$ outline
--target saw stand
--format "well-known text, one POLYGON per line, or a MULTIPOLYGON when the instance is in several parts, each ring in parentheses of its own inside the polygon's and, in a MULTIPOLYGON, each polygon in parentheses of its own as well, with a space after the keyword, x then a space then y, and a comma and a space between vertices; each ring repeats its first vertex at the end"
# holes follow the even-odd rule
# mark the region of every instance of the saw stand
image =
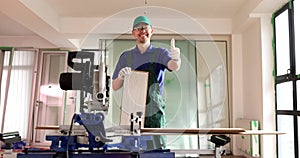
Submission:
POLYGON ((210 141, 215 144, 215 154, 214 152, 215 158, 221 158, 221 157, 224 153, 226 151, 222 150, 222 146, 223 146, 230 142, 231 141, 230 137, 229 137, 225 135, 212 135, 209 141, 210 141))
POLYGON ((143 114, 142 112, 138 112, 136 113, 137 117, 136 116, 135 118, 133 113, 131 113, 130 124, 130 131, 133 135, 135 133, 140 134, 140 130, 142 125, 141 121, 143 120, 141 119, 143 114), (136 129, 134 129, 134 124, 137 123, 138 123, 138 128, 136 129))

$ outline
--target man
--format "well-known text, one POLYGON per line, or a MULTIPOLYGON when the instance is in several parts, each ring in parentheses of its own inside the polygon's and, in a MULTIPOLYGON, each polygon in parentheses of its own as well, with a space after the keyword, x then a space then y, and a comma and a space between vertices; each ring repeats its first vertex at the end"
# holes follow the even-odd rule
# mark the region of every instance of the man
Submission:
MULTIPOLYGON (((112 86, 113 90, 117 90, 121 88, 123 84, 125 76, 130 74, 132 70, 136 70, 145 71, 149 73, 148 82, 148 89, 146 105, 146 110, 144 128, 160 128, 165 127, 166 120, 165 119, 165 101, 162 95, 164 82, 164 74, 166 69, 170 71, 175 71, 179 70, 181 62, 180 55, 180 49, 175 47, 175 42, 173 38, 171 41, 170 53, 166 48, 156 48, 151 45, 150 40, 153 33, 154 32, 150 20, 145 16, 140 16, 135 18, 133 25, 132 35, 136 38, 136 46, 134 49, 123 52, 120 57, 115 69, 112 79, 112 86)), ((164 146, 164 140, 155 140, 156 144, 155 143, 156 148, 160 148, 164 146)))

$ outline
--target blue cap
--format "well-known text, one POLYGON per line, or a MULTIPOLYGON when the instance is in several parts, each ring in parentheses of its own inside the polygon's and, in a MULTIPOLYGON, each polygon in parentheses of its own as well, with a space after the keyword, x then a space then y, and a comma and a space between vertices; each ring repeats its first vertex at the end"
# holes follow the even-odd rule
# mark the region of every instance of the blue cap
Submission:
POLYGON ((133 23, 133 27, 134 27, 138 24, 141 23, 145 23, 151 26, 151 23, 149 19, 145 16, 140 16, 136 17, 133 23))

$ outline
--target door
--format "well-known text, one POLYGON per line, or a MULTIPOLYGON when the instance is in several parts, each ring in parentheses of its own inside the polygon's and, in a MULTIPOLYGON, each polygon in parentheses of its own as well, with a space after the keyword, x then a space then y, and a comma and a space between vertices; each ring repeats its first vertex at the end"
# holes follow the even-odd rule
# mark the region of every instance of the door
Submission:
POLYGON ((40 53, 39 76, 36 95, 36 101, 33 110, 34 119, 33 136, 33 145, 48 145, 51 143, 45 140, 46 135, 51 134, 57 133, 57 130, 49 130, 49 127, 57 127, 64 124, 70 124, 71 118, 75 110, 74 105, 74 99, 72 91, 68 92, 61 90, 59 84, 59 80, 60 74, 67 71, 67 51, 42 51, 40 53))

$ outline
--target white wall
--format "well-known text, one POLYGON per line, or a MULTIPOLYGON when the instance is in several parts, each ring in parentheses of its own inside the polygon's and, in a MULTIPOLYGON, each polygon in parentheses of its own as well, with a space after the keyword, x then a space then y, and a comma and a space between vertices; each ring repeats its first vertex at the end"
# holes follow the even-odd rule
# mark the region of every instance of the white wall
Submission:
POLYGON ((261 120, 262 116, 262 79, 261 68, 262 70, 261 61, 261 52, 260 23, 257 19, 246 31, 242 33, 242 50, 243 54, 242 58, 243 62, 243 93, 244 117, 250 119, 254 119, 261 120))
MULTIPOLYGON (((274 80, 273 76, 274 62, 274 54, 272 46, 273 31, 272 26, 270 21, 271 17, 271 15, 261 15, 260 19, 261 27, 262 54, 262 62, 261 60, 262 66, 262 108, 263 112, 262 115, 263 115, 261 124, 261 128, 265 129, 266 130, 275 130, 275 103, 274 80)), ((262 143, 261 147, 262 149, 262 153, 265 158, 274 157, 276 157, 276 137, 274 136, 263 136, 262 138, 261 136, 262 143)))
MULTIPOLYGON (((259 120, 261 123, 262 117, 262 95, 261 91, 262 87, 261 84, 262 84, 261 61, 261 50, 260 25, 260 21, 257 19, 249 26, 245 30, 245 31, 240 34, 241 38, 241 51, 242 55, 239 56, 241 61, 240 61, 242 73, 241 72, 241 77, 238 78, 242 80, 242 96, 243 100, 241 105, 235 105, 234 108, 238 109, 243 113, 238 115, 240 118, 251 119, 259 120)), ((237 147, 235 145, 235 155, 241 155, 248 156, 240 151, 236 149, 237 147)), ((236 95, 232 98, 237 97, 236 95)))
MULTIPOLYGON (((232 68, 231 72, 232 84, 232 99, 231 97, 232 103, 232 115, 231 122, 235 128, 235 120, 239 118, 243 118, 244 117, 243 98, 243 66, 242 39, 242 35, 240 34, 233 34, 232 37, 232 59, 231 57, 232 64, 231 62, 232 68)), ((233 152, 234 154, 238 154, 240 155, 242 153, 239 153, 237 147, 235 137, 233 137, 234 139, 232 140, 233 144, 233 152)))
MULTIPOLYGON (((232 63, 233 67, 232 69, 233 73, 233 120, 240 118, 260 120, 260 128, 266 130, 275 130, 275 116, 274 112, 275 108, 274 93, 274 85, 272 73, 273 71, 273 59, 274 61, 272 46, 272 34, 271 15, 262 15, 255 18, 254 22, 245 29, 239 34, 234 34, 232 39, 233 43, 232 55, 233 55, 232 63), (238 93, 242 91, 242 95, 238 93)), ((276 157, 276 144, 275 135, 269 135, 267 136, 260 136, 261 140, 261 157, 269 158, 272 157, 276 157)), ((233 151, 235 155, 242 155, 250 157, 237 149, 236 143, 234 139, 234 146, 233 151)))

